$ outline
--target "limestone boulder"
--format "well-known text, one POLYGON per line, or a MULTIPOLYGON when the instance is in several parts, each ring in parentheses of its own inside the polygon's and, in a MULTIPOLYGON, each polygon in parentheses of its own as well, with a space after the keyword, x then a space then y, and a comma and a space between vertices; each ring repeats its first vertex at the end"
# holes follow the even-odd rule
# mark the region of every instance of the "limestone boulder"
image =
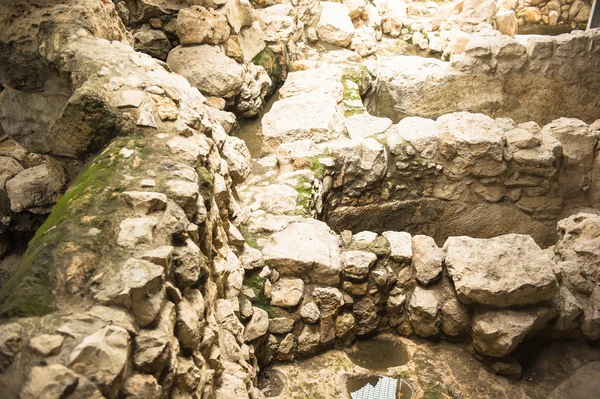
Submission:
POLYGON ((300 278, 306 281, 317 281, 323 284, 339 284, 342 268, 338 238, 333 234, 325 223, 315 220, 307 219, 291 223, 281 231, 273 235, 266 241, 262 251, 264 259, 271 265, 283 276, 292 276, 300 278))
POLYGON ((149 325, 155 320, 159 313, 165 297, 165 292, 163 286, 163 279, 164 267, 139 259, 131 258, 124 263, 117 273, 104 276, 94 297, 101 302, 107 304, 119 305, 131 309, 138 323, 143 326, 149 325))
POLYGON ((61 196, 67 180, 64 170, 61 166, 48 163, 23 170, 12 178, 6 182, 6 189, 11 205, 11 209, 15 212, 20 212, 26 210, 33 213, 42 214, 49 213, 56 202, 61 196))
POLYGON ((353 305, 353 310, 355 326, 354 332, 360 336, 369 334, 376 330, 378 326, 381 317, 379 313, 380 309, 372 296, 365 296, 353 305))
POLYGON ((465 0, 463 4, 462 9, 458 17, 459 24, 460 24, 464 27, 475 27, 481 23, 493 24, 496 13, 497 12, 495 0, 465 0))
POLYGON ((240 33, 241 29, 252 24, 252 6, 248 0, 226 0, 226 2, 223 10, 230 26, 234 34, 240 33))
POLYGON ((175 350, 175 335, 176 313, 175 305, 170 302, 166 302, 157 320, 156 324, 153 328, 141 330, 135 338, 134 364, 137 370, 147 373, 159 375, 167 367, 175 350))
POLYGON ((6 182, 24 170, 23 166, 14 159, 9 157, 4 156, 0 156, 0 190, 4 190, 6 182))
POLYGON ((590 129, 588 125, 579 120, 571 118, 560 118, 543 127, 543 132, 551 135, 557 139, 562 145, 562 158, 563 162, 559 179, 561 184, 561 188, 568 197, 589 189, 592 177, 591 178, 592 165, 594 157, 594 149, 598 140, 598 135, 590 129))
POLYGON ((425 289, 417 286, 414 290, 411 296, 408 308, 409 320, 414 329, 415 333, 423 337, 429 337, 438 335, 440 331, 440 319, 439 315, 440 311, 442 299, 437 289, 425 289))
POLYGON ((318 322, 320 318, 320 312, 319 308, 315 302, 308 302, 302 306, 300 310, 300 315, 302 320, 310 324, 313 324, 318 322))
POLYGON ((276 4, 265 8, 257 10, 261 27, 265 35, 264 41, 274 43, 289 40, 296 29, 297 16, 297 12, 291 4, 276 4))
POLYGON ((264 39, 265 35, 258 21, 254 21, 250 26, 242 30, 239 34, 239 43, 244 62, 251 62, 261 51, 265 49, 266 44, 264 39))
POLYGON ((468 304, 474 302, 489 306, 502 307, 532 304, 551 299, 559 288, 553 271, 554 263, 539 247, 531 237, 524 235, 511 234, 488 239, 476 239, 468 237, 449 237, 444 247, 446 254, 445 262, 448 272, 454 283, 457 294, 461 301, 468 304))
POLYGON ((128 378, 123 387, 123 395, 125 399, 133 399, 142 397, 153 398, 159 397, 162 393, 162 389, 155 377, 151 375, 135 374, 128 378))
POLYGON ((281 278, 271 286, 271 305, 287 308, 294 308, 301 302, 304 295, 304 283, 302 279, 292 278, 281 278))
POLYGON ((57 334, 42 334, 34 337, 30 340, 29 345, 35 351, 41 355, 45 357, 55 355, 59 352, 61 348, 64 341, 64 336, 57 334))
POLYGON ((487 177, 496 176, 505 171, 507 167, 503 162, 503 153, 504 147, 503 136, 504 132, 495 122, 492 118, 484 115, 460 112, 441 116, 436 122, 441 129, 440 138, 440 153, 450 162, 449 172, 457 176, 462 176, 469 174, 480 177, 487 177))
POLYGON ((178 46, 170 52, 166 63, 177 73, 187 78, 190 83, 197 88, 204 94, 217 97, 230 98, 234 97, 241 92, 244 76, 244 71, 243 67, 220 51, 216 48, 208 45, 201 45, 186 47, 178 46))
POLYGON ((263 107, 267 95, 270 91, 272 87, 272 82, 267 72, 262 66, 258 66, 251 63, 246 66, 244 81, 240 95, 236 98, 235 107, 236 114, 244 118, 250 118, 259 114, 263 107))
POLYGON ((427 285, 438 279, 442 273, 442 265, 444 258, 444 251, 437 246, 433 238, 422 235, 417 235, 412 238, 412 264, 415 271, 415 276, 418 282, 424 285, 427 285))
POLYGON ((498 31, 505 35, 512 37, 516 35, 518 27, 518 23, 515 11, 513 10, 509 10, 504 8, 500 8, 497 12, 495 16, 496 27, 498 31))
POLYGON ((317 32, 320 40, 333 45, 341 47, 345 47, 349 45, 354 34, 354 27, 351 20, 347 6, 345 4, 333 2, 321 2, 322 9, 321 16, 316 27, 317 32))
POLYGON ((233 136, 227 136, 221 151, 221 155, 226 161, 229 168, 229 172, 234 183, 238 184, 244 181, 248 177, 252 170, 251 163, 251 156, 245 142, 240 138, 233 136))
POLYGON ((382 234, 388 241, 390 245, 390 258, 394 261, 404 264, 411 262, 413 254, 412 245, 412 238, 410 234, 406 232, 401 232, 387 231, 382 234))
POLYGON ((100 399, 105 397, 91 381, 60 364, 55 363, 47 365, 33 367, 29 376, 28 380, 19 397, 25 399, 76 397, 83 397, 91 399, 100 399))
POLYGON ((319 143, 343 137, 345 132, 342 115, 338 109, 336 101, 329 96, 318 93, 302 94, 274 102, 272 109, 263 116, 262 123, 263 143, 262 152, 266 154, 275 152, 278 146, 284 143, 311 138, 315 143, 319 143))
POLYGON ((556 315, 553 309, 543 308, 524 309, 518 310, 487 310, 477 311, 474 316, 472 322, 472 334, 473 344, 476 350, 482 354, 493 357, 502 357, 507 355, 513 351, 517 346, 528 334, 537 332, 546 326, 549 321, 556 315))
POLYGON ((182 45, 217 44, 223 43, 229 38, 230 30, 226 17, 222 14, 213 9, 209 9, 199 6, 192 6, 182 10, 178 13, 177 20, 177 34, 182 45))
POLYGON ((93 334, 88 336, 78 345, 74 349, 69 358, 69 367, 93 381, 107 398, 116 398, 121 384, 124 380, 127 370, 130 351, 129 333, 122 328, 114 326, 107 326, 93 334))
POLYGON ((376 140, 371 138, 360 140, 354 140, 346 139, 329 142, 322 145, 334 160, 334 168, 336 171, 332 184, 333 189, 339 189, 349 196, 356 197, 365 192, 370 187, 374 186, 382 180, 386 175, 388 163, 388 156, 385 147, 376 140))
POLYGON ((328 66, 302 71, 294 71, 289 73, 284 84, 279 91, 280 98, 286 98, 313 92, 318 92, 331 97, 337 102, 342 101, 344 88, 342 82, 343 69, 334 66, 328 66))
POLYGON ((358 140, 386 132, 393 122, 388 118, 382 118, 371 115, 366 112, 364 112, 346 117, 344 121, 348 134, 351 139, 358 140))
POLYGON ((285 334, 290 333, 293 329, 295 324, 295 320, 290 318, 284 317, 278 317, 269 320, 269 324, 268 329, 269 333, 274 334, 285 334))
POLYGON ((245 337, 248 341, 252 341, 265 335, 269 328, 269 318, 267 312, 257 307, 253 307, 253 314, 251 319, 248 323, 245 328, 245 337))
POLYGON ((363 280, 367 278, 370 270, 375 264, 377 260, 377 256, 373 253, 364 251, 345 251, 342 255, 343 268, 345 277, 358 280, 363 280))

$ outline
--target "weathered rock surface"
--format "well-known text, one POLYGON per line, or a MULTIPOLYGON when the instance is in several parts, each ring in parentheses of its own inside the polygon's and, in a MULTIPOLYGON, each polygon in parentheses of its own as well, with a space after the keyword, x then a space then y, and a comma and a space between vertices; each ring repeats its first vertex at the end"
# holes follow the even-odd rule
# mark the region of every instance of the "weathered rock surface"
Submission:
POLYGON ((450 237, 444 246, 446 253, 445 263, 454 283, 458 296, 463 303, 471 303, 475 302, 486 305, 500 307, 533 304, 552 298, 558 287, 553 271, 553 262, 537 245, 531 237, 522 235, 511 234, 490 239, 477 239, 466 237, 450 237))
POLYGON ((262 118, 263 150, 265 154, 274 152, 279 145, 283 143, 309 138, 318 143, 342 137, 345 129, 341 114, 338 110, 336 102, 330 97, 322 94, 302 94, 277 101, 269 112, 262 118))
POLYGON ((196 87, 204 94, 211 96, 230 98, 234 97, 240 93, 242 86, 244 75, 243 67, 220 51, 212 46, 206 45, 200 45, 198 46, 185 47, 179 46, 170 52, 167 61, 168 65, 177 73, 187 78, 192 85, 196 87))
POLYGON ((316 28, 318 34, 320 39, 325 42, 331 44, 341 47, 345 47, 350 44, 350 42, 354 33, 354 28, 351 21, 348 10, 345 4, 332 2, 321 2, 322 9, 321 16, 316 28))
POLYGON ((226 17, 222 14, 213 9, 209 9, 199 6, 192 6, 179 12, 177 18, 177 32, 181 45, 218 44, 225 42, 229 38, 230 30, 226 17))
POLYGON ((427 285, 439 278, 442 272, 442 263, 444 259, 444 251, 438 248, 433 238, 421 235, 417 235, 412 238, 412 264, 415 270, 415 276, 418 282, 424 285, 427 285))
POLYGON ((69 366, 76 372, 85 376, 98 385, 104 395, 110 398, 117 397, 118 390, 127 372, 128 363, 130 348, 129 335, 127 331, 119 327, 113 326, 109 326, 104 328, 93 334, 85 338, 72 352, 69 359, 69 366))
POLYGON ((441 299, 437 291, 432 289, 425 289, 420 287, 416 287, 411 297, 409 305, 409 313, 410 321, 414 329, 416 334, 425 337, 435 336, 439 334, 439 328, 438 324, 440 320, 438 316, 441 304, 441 299))
POLYGON ((264 259, 284 276, 293 276, 301 278, 307 282, 313 281, 323 284, 335 284, 339 282, 342 266, 340 261, 339 246, 337 237, 331 233, 328 226, 324 223, 312 220, 304 220, 297 222, 293 222, 280 232, 276 233, 266 242, 262 251, 264 259))
POLYGON ((509 310, 489 310, 476 312, 472 322, 473 326, 472 331, 473 344, 477 351, 485 355, 495 357, 502 357, 507 355, 514 350, 519 343, 531 332, 543 329, 548 322, 554 317, 555 313, 553 309, 547 308, 536 308, 528 310, 524 309, 519 311, 509 310))
POLYGON ((302 279, 286 278, 281 278, 271 286, 271 305, 287 308, 294 308, 301 302, 304 292, 304 283, 302 279))
POLYGON ((66 181, 66 177, 64 171, 60 165, 43 164, 35 167, 23 170, 11 179, 6 182, 6 190, 11 203, 11 209, 16 212, 20 212, 24 210, 34 213, 44 214, 49 212, 62 193, 66 181))

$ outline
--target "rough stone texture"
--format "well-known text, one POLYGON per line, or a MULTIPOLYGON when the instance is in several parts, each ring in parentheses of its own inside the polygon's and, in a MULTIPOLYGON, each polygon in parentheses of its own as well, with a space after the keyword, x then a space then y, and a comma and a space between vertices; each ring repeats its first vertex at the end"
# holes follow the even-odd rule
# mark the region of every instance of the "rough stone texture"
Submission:
POLYGON ((291 4, 276 4, 265 8, 256 10, 260 18, 259 21, 263 30, 265 35, 264 40, 268 42, 272 42, 287 41, 295 31, 296 27, 297 14, 294 8, 291 4))
POLYGON ((454 283, 459 299, 465 303, 471 303, 475 302, 486 305, 501 307, 516 305, 534 304, 551 298, 557 290, 557 283, 553 271, 553 262, 537 245, 531 237, 522 235, 511 234, 490 239, 475 239, 467 237, 450 237, 444 246, 446 253, 445 263, 454 283))
POLYGON ((73 372, 73 371, 60 364, 49 364, 51 365, 33 367, 27 383, 19 397, 25 399, 52 398, 67 397, 83 397, 93 399, 99 399, 104 397, 102 393, 86 378, 73 372))
POLYGON ((354 33, 354 28, 350 19, 348 9, 345 4, 330 2, 321 2, 322 9, 321 16, 317 25, 316 29, 320 39, 327 43, 342 47, 349 45, 354 33))
POLYGON ((23 166, 20 165, 15 159, 3 156, 0 156, 0 190, 4 190, 6 182, 14 177, 24 170, 23 166))
POLYGON ((104 395, 112 399, 117 396, 119 387, 126 374, 130 348, 129 335, 127 331, 119 327, 111 326, 103 329, 87 337, 74 349, 69 358, 69 365, 75 372, 80 373, 85 376, 98 385, 104 395))
POLYGON ((344 135, 344 128, 342 116, 338 110, 336 103, 331 97, 320 94, 301 94, 296 96, 277 101, 272 108, 262 119, 263 146, 262 150, 264 154, 273 153, 279 145, 283 143, 309 138, 318 143, 338 138, 344 135))
POLYGON ((516 311, 510 310, 493 310, 476 312, 472 322, 473 324, 472 332, 473 344, 476 350, 485 355, 495 357, 502 357, 507 355, 514 350, 519 343, 530 333, 540 330, 554 317, 555 313, 553 309, 545 308, 536 308, 536 309, 516 311))
POLYGON ((341 292, 336 288, 328 287, 324 288, 318 287, 313 290, 312 295, 320 311, 321 318, 325 318, 337 314, 338 311, 344 303, 343 296, 341 292))
POLYGON ((409 313, 410 321, 416 334, 425 337, 435 336, 439 334, 439 328, 438 324, 439 320, 438 314, 441 306, 440 302, 441 298, 436 290, 426 289, 420 287, 416 287, 411 297, 409 304, 409 313))
POLYGON ((246 326, 245 331, 245 336, 248 341, 252 341, 263 336, 267 333, 269 326, 269 318, 267 312, 262 309, 255 307, 254 306, 252 318, 246 326))
POLYGON ((339 282, 342 266, 340 261, 339 244, 335 235, 331 234, 328 226, 324 223, 311 220, 290 223, 286 228, 270 237, 262 251, 264 259, 284 276, 293 276, 301 278, 307 282, 312 281, 324 284, 335 284, 339 282))
POLYGON ((30 212, 44 214, 50 211, 62 192, 66 181, 66 177, 63 168, 58 165, 45 164, 24 170, 6 182, 6 190, 11 203, 11 209, 16 212, 26 210, 30 212))
POLYGON ((282 278, 273 284, 271 291, 271 305, 287 308, 294 308, 301 302, 304 292, 304 283, 302 279, 282 278))
POLYGON ((361 251, 345 251, 342 255, 342 260, 344 269, 344 276, 351 279, 364 280, 368 275, 370 270, 374 265, 377 260, 377 256, 371 252, 361 251))
POLYGON ((206 45, 198 45, 200 46, 184 47, 178 46, 170 52, 167 61, 168 65, 176 72, 187 78, 192 85, 196 87, 202 92, 211 96, 230 98, 235 96, 240 93, 242 86, 244 74, 243 67, 212 46, 206 45))
POLYGON ((439 278, 442 272, 442 263, 444 259, 444 251, 438 247, 432 237, 417 235, 412 238, 412 264, 415 271, 415 276, 418 282, 424 285, 427 285, 439 278))
POLYGON ((397 232, 389 231, 382 234, 388 241, 390 245, 390 258, 393 260, 404 264, 410 262, 413 256, 412 243, 412 239, 410 234, 406 232, 397 232))
POLYGON ((192 6, 179 12, 177 18, 177 34, 182 45, 217 44, 223 43, 229 38, 230 30, 226 17, 222 14, 213 9, 208 9, 198 6, 192 6))

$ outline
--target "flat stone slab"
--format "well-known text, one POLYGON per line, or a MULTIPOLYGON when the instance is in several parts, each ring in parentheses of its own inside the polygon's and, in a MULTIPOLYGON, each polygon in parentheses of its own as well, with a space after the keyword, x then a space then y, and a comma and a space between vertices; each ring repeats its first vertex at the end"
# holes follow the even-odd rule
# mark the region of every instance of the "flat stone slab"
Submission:
POLYGON ((514 234, 510 234, 489 239, 478 239, 467 237, 449 237, 445 244, 446 255, 445 262, 449 273, 454 283, 459 299, 466 304, 475 303, 498 307, 503 307, 532 304, 551 299, 557 290, 558 286, 553 270, 553 261, 540 248, 530 236, 514 234))

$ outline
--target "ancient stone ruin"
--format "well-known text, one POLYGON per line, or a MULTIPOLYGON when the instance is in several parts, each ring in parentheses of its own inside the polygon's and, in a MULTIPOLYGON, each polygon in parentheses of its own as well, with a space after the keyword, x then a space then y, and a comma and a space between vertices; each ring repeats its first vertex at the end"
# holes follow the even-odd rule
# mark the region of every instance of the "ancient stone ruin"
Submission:
POLYGON ((459 0, 455 1, 351 0, 21 0, 0 2, 0 390, 2 398, 196 398, 200 399, 319 398, 359 398, 364 394, 420 398, 593 398, 600 386, 600 29, 585 30, 592 6, 589 0, 459 0))

